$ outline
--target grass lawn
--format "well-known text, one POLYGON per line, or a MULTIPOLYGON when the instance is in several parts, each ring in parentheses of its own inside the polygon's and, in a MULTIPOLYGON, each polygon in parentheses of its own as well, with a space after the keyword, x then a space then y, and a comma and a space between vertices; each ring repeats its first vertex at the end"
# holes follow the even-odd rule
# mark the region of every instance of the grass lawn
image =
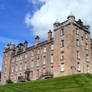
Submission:
POLYGON ((77 74, 79 75, 74 75, 70 76, 60 77, 48 79, 40 80, 25 82, 13 84, 9 84, 2 86, 0 86, 0 92, 92 92, 92 74, 77 74))

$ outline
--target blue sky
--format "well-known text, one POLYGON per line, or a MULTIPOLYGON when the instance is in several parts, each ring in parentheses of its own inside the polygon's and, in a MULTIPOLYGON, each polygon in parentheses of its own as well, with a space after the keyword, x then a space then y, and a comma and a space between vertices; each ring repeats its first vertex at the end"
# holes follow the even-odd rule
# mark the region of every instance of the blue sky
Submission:
POLYGON ((25 17, 27 13, 30 13, 31 15, 31 17, 38 8, 39 10, 42 4, 36 5, 33 4, 33 3, 26 0, 0 0, 0 66, 1 68, 2 57, 3 49, 5 45, 12 41, 13 42, 15 42, 15 44, 18 44, 18 42, 24 42, 26 40, 31 44, 35 43, 34 42, 34 39, 35 37, 31 31, 29 30, 32 30, 33 27, 32 26, 28 27, 25 22, 25 17))
MULTIPOLYGON (((90 25, 90 32, 92 28, 91 24, 92 26, 92 0, 0 0, 0 68, 1 70, 2 56, 4 46, 10 42, 15 42, 13 43, 18 44, 20 42, 24 42, 26 39, 29 43, 29 45, 33 45, 35 41, 35 39, 34 39, 36 35, 39 35, 41 39, 41 41, 47 39, 47 33, 49 30, 50 28, 53 32, 53 23, 58 19, 59 22, 62 22, 67 19, 67 16, 72 12, 76 18, 76 20, 80 18, 81 19, 83 20, 84 24, 90 25)), ((92 37, 92 34, 91 35, 92 37)))

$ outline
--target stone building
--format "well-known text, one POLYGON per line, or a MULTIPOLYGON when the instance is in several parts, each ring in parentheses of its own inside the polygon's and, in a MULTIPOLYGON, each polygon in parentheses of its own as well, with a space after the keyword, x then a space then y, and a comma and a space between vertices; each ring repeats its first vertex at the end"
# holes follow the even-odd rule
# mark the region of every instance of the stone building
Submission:
POLYGON ((38 35, 35 39, 35 45, 30 47, 28 47, 28 42, 26 41, 23 43, 19 43, 18 46, 14 47, 16 46, 12 43, 8 44, 4 49, 3 56, 2 73, 1 80, 2 84, 5 84, 7 80, 11 79, 14 83, 15 82, 27 80, 36 80, 50 77, 54 77, 63 76, 81 73, 92 73, 92 67, 91 54, 92 56, 91 47, 90 28, 88 25, 84 25, 82 21, 80 19, 77 21, 76 21, 74 16, 73 15, 69 15, 71 16, 68 16, 67 20, 62 23, 58 22, 56 22, 53 24, 54 28, 54 35, 52 38, 52 33, 50 30, 48 33, 48 40, 44 41, 40 43, 39 40, 40 39, 38 35))

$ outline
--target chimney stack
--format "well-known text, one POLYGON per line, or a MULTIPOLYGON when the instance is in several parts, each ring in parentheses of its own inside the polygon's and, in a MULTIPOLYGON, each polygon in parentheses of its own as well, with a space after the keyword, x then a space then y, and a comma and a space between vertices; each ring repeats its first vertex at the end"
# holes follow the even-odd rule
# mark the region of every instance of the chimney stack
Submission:
POLYGON ((48 35, 48 40, 51 40, 52 38, 52 34, 51 30, 49 30, 48 35))
POLYGON ((26 40, 24 43, 25 50, 26 50, 28 46, 28 42, 26 40))
POLYGON ((36 36, 35 41, 35 45, 39 44, 39 38, 40 40, 39 36, 36 36))

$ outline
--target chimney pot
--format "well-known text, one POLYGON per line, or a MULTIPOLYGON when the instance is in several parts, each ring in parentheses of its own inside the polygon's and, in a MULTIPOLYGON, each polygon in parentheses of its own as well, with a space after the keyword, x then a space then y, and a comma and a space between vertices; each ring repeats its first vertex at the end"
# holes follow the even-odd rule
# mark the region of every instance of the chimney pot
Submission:
POLYGON ((35 45, 39 44, 39 38, 40 40, 39 36, 36 36, 35 41, 35 45))
POLYGON ((52 38, 52 34, 51 30, 49 30, 48 35, 48 40, 51 40, 52 38))

